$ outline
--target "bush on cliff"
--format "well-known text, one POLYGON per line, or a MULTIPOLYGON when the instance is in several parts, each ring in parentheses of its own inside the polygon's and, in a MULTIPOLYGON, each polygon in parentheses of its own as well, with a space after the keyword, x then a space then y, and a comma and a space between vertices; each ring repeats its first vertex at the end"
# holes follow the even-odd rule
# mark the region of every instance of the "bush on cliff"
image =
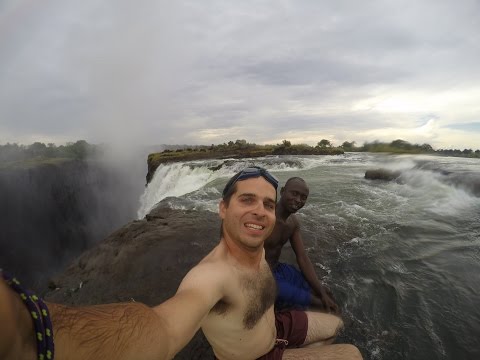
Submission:
POLYGON ((92 157, 103 151, 101 146, 89 144, 84 140, 78 140, 78 141, 64 145, 58 146, 52 143, 45 144, 40 142, 36 142, 30 145, 21 145, 8 143, 4 145, 0 145, 0 163, 7 163, 31 161, 45 161, 49 159, 57 159, 64 158, 81 160, 92 157))

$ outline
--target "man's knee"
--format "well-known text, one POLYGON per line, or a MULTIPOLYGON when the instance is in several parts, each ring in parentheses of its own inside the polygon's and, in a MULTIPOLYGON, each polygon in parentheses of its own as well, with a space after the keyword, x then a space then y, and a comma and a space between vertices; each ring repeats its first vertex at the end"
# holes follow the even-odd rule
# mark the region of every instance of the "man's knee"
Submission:
POLYGON ((344 328, 344 323, 341 317, 340 317, 336 315, 331 315, 335 317, 334 318, 333 324, 335 324, 334 328, 333 326, 332 340, 334 340, 344 328))
POLYGON ((338 324, 335 332, 335 335, 338 335, 344 328, 344 323, 342 318, 338 316, 334 315, 337 317, 338 324))
POLYGON ((343 322, 341 318, 335 315, 308 311, 307 314, 308 322, 308 326, 307 335, 305 343, 308 344, 320 341, 325 341, 326 343, 330 343, 334 341, 339 332, 343 329, 343 322))

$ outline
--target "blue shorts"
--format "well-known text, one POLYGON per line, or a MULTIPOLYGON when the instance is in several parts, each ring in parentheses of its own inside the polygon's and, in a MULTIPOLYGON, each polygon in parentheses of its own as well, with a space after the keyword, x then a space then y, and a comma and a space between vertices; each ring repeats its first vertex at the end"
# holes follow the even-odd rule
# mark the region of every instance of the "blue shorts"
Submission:
POLYGON ((278 308, 305 308, 309 306, 311 302, 311 289, 303 274, 293 266, 285 263, 278 263, 272 271, 276 280, 278 295, 277 293, 276 306, 278 308))

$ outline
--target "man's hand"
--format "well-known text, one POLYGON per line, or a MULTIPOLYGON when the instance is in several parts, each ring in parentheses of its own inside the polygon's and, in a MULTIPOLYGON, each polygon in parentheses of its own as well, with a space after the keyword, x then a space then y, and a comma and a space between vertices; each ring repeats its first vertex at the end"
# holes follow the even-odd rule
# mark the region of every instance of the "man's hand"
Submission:
POLYGON ((332 313, 338 315, 340 314, 340 310, 338 306, 333 299, 333 297, 330 291, 330 290, 323 286, 322 287, 322 291, 320 295, 320 298, 323 304, 325 309, 327 312, 332 313))

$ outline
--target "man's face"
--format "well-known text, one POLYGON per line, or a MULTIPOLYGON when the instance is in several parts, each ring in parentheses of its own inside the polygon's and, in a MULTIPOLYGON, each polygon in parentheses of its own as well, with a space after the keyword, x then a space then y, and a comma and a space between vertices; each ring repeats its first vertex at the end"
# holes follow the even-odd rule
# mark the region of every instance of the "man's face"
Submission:
POLYGON ((290 213, 294 213, 301 209, 305 204, 307 200, 309 194, 309 190, 307 185, 303 181, 299 180, 292 180, 283 188, 281 190, 281 202, 284 208, 290 213))
POLYGON ((250 251, 263 247, 264 240, 269 236, 272 231, 275 224, 275 204, 276 192, 273 186, 262 177, 258 177, 239 181, 236 185, 236 191, 232 196, 228 205, 222 200, 220 203, 219 212, 223 222, 224 236, 235 242, 239 246, 250 251))

